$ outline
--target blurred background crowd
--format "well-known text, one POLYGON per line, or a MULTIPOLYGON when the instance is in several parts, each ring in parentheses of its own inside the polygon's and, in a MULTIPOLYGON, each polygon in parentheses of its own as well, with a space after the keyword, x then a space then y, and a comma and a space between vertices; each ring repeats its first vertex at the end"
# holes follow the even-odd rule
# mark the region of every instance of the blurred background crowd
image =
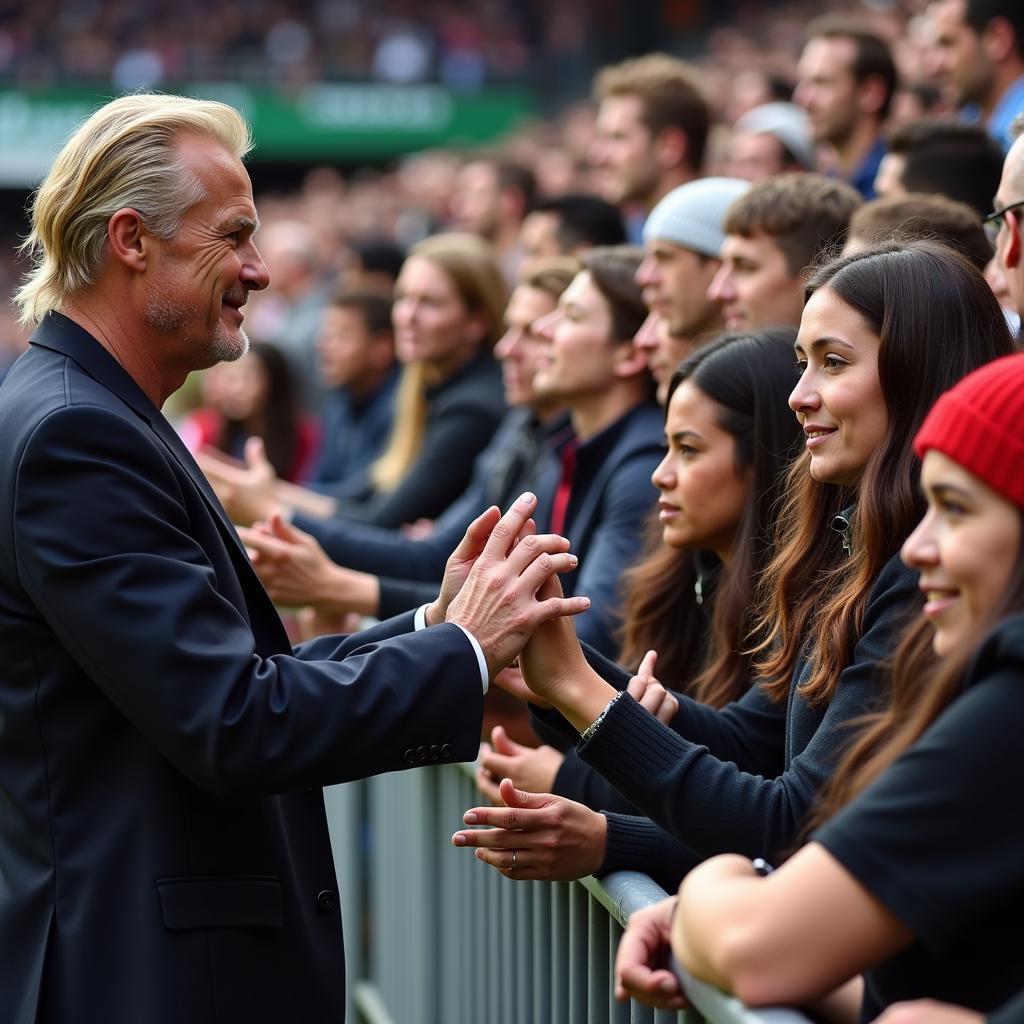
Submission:
MULTIPOLYGON (((691 742, 675 760, 684 765, 716 709, 743 704, 765 746, 726 747, 700 787, 684 782, 664 815, 653 754, 670 742, 615 695, 597 719, 547 693, 547 718, 513 666, 490 693, 477 785, 494 806, 521 798, 500 781, 566 801, 592 832, 580 851, 520 843, 509 864, 494 849, 481 859, 516 877, 563 879, 638 866, 670 888, 702 857, 736 850, 782 858, 801 840, 850 724, 875 706, 867 680, 894 648, 899 605, 919 600, 917 580, 897 558, 922 506, 910 444, 925 409, 962 374, 1018 347, 1023 294, 1024 143, 1009 151, 1024 103, 1024 11, 1019 0, 888 0, 773 3, 768 0, 483 0, 217 4, 42 0, 0 7, 0 289, 12 294, 22 269, 17 248, 29 195, 64 137, 102 98, 131 89, 175 91, 233 103, 252 123, 255 146, 248 160, 261 222, 256 241, 271 278, 243 302, 249 354, 195 375, 167 410, 237 525, 263 582, 298 636, 351 629, 360 620, 425 607, 437 593, 447 557, 480 510, 535 489, 541 528, 569 537, 579 559, 563 585, 593 602, 576 622, 590 659, 615 658, 637 676, 591 664, 607 683, 627 692, 691 742), (821 321, 820 340, 871 327, 874 390, 844 391, 832 363, 796 346, 803 380, 819 371, 837 420, 856 424, 850 465, 828 463, 841 427, 812 419, 817 396, 794 380, 793 342, 821 321), (730 433, 719 477, 701 486, 687 470, 693 431, 671 426, 706 414, 705 434, 730 433), (692 700, 660 695, 644 653, 653 649, 663 678, 682 680, 692 700), (899 245, 861 258, 868 285, 843 293, 842 276, 866 248, 899 245), (796 439, 824 469, 781 476, 796 439), (711 508, 712 527, 679 513, 732 494, 732 509, 711 508), (746 386, 739 419, 713 419, 706 403, 725 407, 746 386), (767 541, 777 518, 793 530, 772 562, 767 541), (772 701, 749 683, 754 668, 773 683, 772 701), (857 303, 875 288, 877 321, 857 303), (748 639, 767 629, 755 666, 748 639), (893 334, 901 355, 881 357, 893 334)), ((996 1005, 1019 987, 1019 965, 993 940, 999 982, 975 1002, 996 1005)), ((0 375, 28 341, 7 307, 0 319, 0 375)), ((438 761, 437 747, 408 750, 408 765, 438 761)), ((908 540, 908 565, 928 568, 908 540)), ((461 833, 456 845, 488 845, 461 833)))
MULTIPOLYGON (((0 224, 4 239, 0 289, 9 294, 18 272, 12 258, 28 193, 68 130, 100 99, 127 89, 183 90, 232 101, 253 120, 257 143, 250 164, 265 230, 265 253, 274 281, 251 325, 255 335, 272 334, 283 308, 315 303, 347 278, 360 246, 384 242, 404 249, 429 233, 447 227, 468 228, 498 242, 511 269, 518 225, 532 202, 570 192, 598 193, 619 204, 635 223, 644 204, 620 179, 627 156, 601 150, 591 83, 600 67, 655 49, 687 58, 711 109, 711 126, 702 165, 690 173, 733 173, 752 178, 789 166, 836 169, 857 111, 847 82, 804 83, 795 99, 810 111, 809 123, 788 107, 760 117, 787 152, 765 139, 737 139, 736 122, 756 106, 794 98, 807 21, 824 10, 860 17, 889 45, 900 82, 877 125, 887 134, 926 115, 949 115, 980 99, 953 65, 963 57, 960 39, 942 39, 941 18, 921 0, 861 4, 744 2, 577 0, 556 5, 498 0, 421 4, 351 0, 233 4, 43 0, 0 4, 0 224), (485 149, 491 172, 473 163, 485 149)), ((0 330, 0 366, 25 342, 6 312, 0 330)))

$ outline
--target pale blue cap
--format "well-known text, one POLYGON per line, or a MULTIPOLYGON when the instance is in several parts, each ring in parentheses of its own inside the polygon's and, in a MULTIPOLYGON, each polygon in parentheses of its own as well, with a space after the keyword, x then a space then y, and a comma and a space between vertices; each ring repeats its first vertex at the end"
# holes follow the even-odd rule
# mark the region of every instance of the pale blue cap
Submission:
POLYGON ((652 210, 643 227, 643 241, 664 240, 707 256, 717 258, 725 238, 724 223, 726 213, 730 205, 750 188, 750 182, 742 179, 721 177, 707 177, 690 182, 676 188, 663 197, 652 210))

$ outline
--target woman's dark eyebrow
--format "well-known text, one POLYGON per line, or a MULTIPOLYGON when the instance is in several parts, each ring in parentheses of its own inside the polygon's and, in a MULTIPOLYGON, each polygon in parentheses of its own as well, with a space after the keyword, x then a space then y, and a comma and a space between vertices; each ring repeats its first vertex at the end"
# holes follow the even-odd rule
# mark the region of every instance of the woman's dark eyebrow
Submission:
POLYGON ((851 350, 855 347, 849 342, 839 337, 826 335, 818 338, 811 342, 810 347, 813 351, 831 344, 837 344, 851 350))
POLYGON ((685 437, 690 436, 699 440, 703 440, 702 435, 697 431, 690 429, 686 429, 674 433, 668 437, 669 439, 678 443, 685 437))

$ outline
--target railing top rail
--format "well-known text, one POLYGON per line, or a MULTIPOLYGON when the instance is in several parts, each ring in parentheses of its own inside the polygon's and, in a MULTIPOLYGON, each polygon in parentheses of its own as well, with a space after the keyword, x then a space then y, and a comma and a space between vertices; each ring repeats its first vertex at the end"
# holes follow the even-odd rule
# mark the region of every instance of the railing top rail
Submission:
MULTIPOLYGON (((750 1008, 734 997, 693 977, 675 963, 674 968, 693 1006, 712 1024, 810 1024, 810 1019, 798 1010, 784 1007, 750 1008)), ((625 928, 632 913, 667 898, 667 893, 648 876, 638 872, 622 871, 611 873, 601 879, 589 876, 578 881, 608 912, 613 919, 625 928)), ((475 764, 461 764, 460 769, 472 778, 475 770, 475 764)))

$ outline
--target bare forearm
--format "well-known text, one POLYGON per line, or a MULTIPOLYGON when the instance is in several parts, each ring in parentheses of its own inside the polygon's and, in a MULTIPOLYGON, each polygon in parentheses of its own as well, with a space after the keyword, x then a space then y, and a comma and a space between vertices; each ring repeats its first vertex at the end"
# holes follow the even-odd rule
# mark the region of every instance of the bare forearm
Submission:
POLYGON ((378 578, 372 574, 357 572, 332 565, 324 574, 324 580, 318 587, 310 603, 320 610, 332 614, 341 614, 352 612, 367 616, 375 616, 379 610, 380 590, 378 578))
POLYGON ((337 508, 337 501, 331 497, 278 479, 274 484, 274 498, 281 505, 296 511, 318 518, 328 518, 336 514, 337 508))

